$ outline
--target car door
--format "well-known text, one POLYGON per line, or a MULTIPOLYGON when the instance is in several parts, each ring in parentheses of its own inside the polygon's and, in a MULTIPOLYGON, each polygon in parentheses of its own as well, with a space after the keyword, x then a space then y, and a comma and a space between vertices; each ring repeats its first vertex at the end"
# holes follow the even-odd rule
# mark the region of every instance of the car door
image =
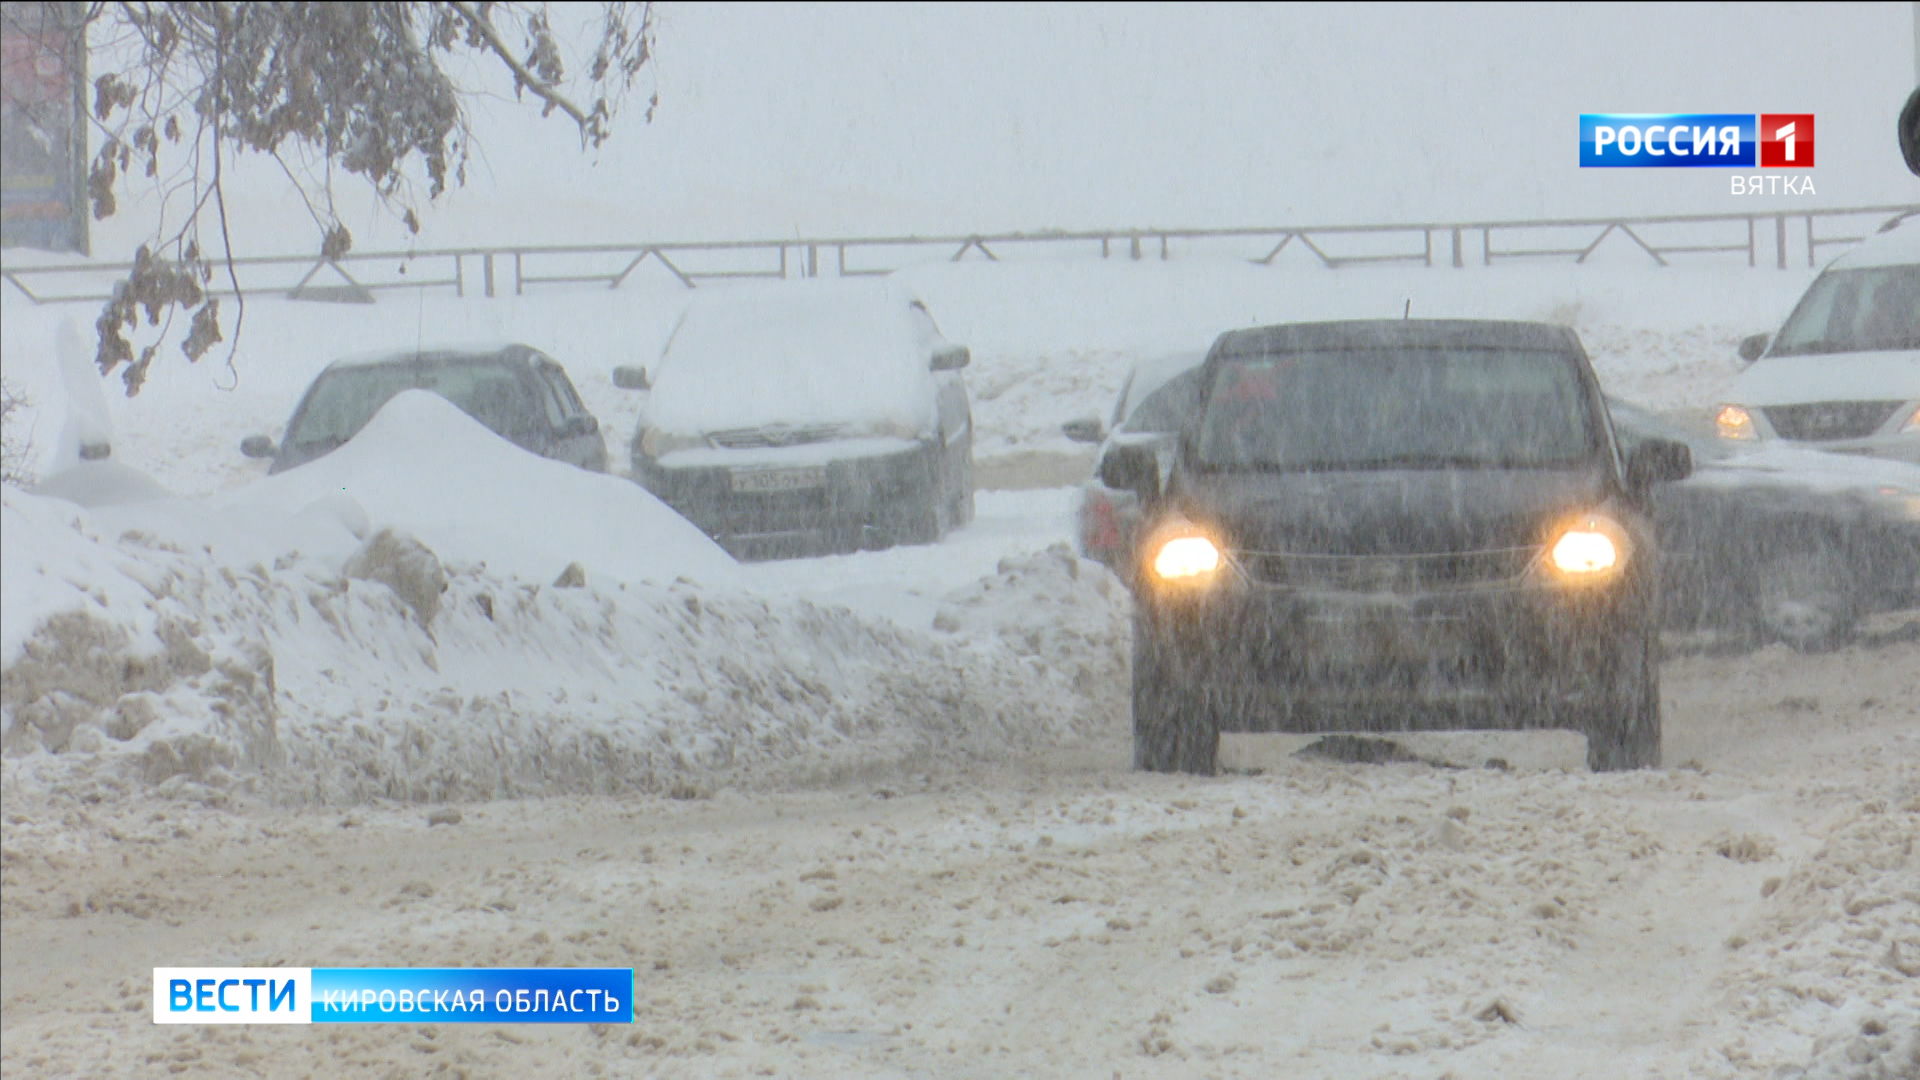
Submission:
POLYGON ((559 364, 550 358, 536 354, 533 365, 542 391, 543 407, 554 434, 549 456, 592 471, 606 471, 607 452, 597 419, 587 411, 571 382, 559 364))

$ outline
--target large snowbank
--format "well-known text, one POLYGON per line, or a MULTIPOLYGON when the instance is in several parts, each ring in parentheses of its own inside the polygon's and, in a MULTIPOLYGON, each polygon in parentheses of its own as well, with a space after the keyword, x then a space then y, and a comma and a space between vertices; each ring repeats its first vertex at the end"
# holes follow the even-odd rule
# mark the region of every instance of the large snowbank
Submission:
POLYGON ((377 798, 434 800, 761 784, 953 755, 996 755, 1093 731, 1123 708, 1124 596, 1097 568, 1057 551, 1035 569, 1017 561, 971 590, 1003 596, 1007 619, 976 615, 965 634, 795 598, 762 599, 740 591, 731 559, 636 486, 519 452, 430 393, 396 396, 353 442, 321 460, 209 500, 157 499, 91 508, 8 490, 0 503, 6 608, 3 690, 6 782, 88 798, 113 798, 148 785, 213 799, 242 788, 274 801, 340 803, 377 798), (1022 628, 1050 609, 1079 613, 1045 640, 1022 628), (586 572, 560 584, 555 571, 577 561, 586 572))
POLYGON ((734 560, 686 520, 633 482, 525 453, 431 392, 410 389, 392 398, 355 438, 328 455, 215 499, 215 505, 293 513, 343 494, 364 508, 375 527, 393 526, 419 538, 445 561, 479 563, 536 582, 551 581, 573 561, 620 582, 668 584, 683 576, 708 584, 725 584, 735 577, 734 560))

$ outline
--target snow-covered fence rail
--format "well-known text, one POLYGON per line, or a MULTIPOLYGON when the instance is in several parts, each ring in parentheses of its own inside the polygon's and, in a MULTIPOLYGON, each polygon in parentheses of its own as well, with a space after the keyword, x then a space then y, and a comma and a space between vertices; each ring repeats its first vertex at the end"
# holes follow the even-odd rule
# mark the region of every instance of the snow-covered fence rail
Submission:
MULTIPOLYGON (((1240 258, 1271 266, 1284 256, 1333 269, 1371 263, 1461 268, 1517 259, 1567 259, 1584 264, 1605 244, 1638 253, 1650 267, 1666 267, 1685 257, 1744 258, 1749 267, 1815 266, 1835 249, 1858 242, 1896 215, 1920 214, 1920 203, 1786 212, 1222 229, 1063 230, 961 235, 445 248, 398 252, 353 252, 331 260, 305 256, 242 257, 232 260, 233 274, 249 292, 283 291, 294 299, 370 302, 378 290, 450 288, 458 295, 521 295, 534 286, 595 285, 616 289, 643 272, 692 288, 711 280, 876 275, 931 261, 1085 258, 1169 260, 1178 257, 1240 258)), ((34 302, 103 301, 131 266, 118 264, 29 265, 13 255, 0 268, 0 276, 34 302)), ((212 282, 215 292, 231 291, 224 271, 212 282)))

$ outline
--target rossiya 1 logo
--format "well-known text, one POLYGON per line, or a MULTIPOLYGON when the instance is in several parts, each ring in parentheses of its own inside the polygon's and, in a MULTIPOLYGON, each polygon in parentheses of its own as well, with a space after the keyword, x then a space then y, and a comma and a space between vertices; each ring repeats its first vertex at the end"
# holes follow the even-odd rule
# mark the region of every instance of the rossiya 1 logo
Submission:
MULTIPOLYGON (((1815 118, 1813 114, 1580 114, 1580 168, 1756 168, 1774 170, 1809 170, 1815 166, 1815 118)), ((1812 176, 1753 175, 1732 177, 1732 194, 1815 194, 1812 176)))
POLYGON ((1815 165, 1815 118, 1813 114, 1762 114, 1759 119, 1760 142, 1759 149, 1759 165, 1763 168, 1808 169, 1815 165))

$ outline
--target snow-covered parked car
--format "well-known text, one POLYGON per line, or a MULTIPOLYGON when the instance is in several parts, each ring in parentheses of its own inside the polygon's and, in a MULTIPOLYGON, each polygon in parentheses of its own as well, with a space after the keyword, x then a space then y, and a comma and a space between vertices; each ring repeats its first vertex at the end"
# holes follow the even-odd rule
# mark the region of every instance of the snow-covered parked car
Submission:
POLYGON ((1608 405, 1624 452, 1651 438, 1685 441, 1692 449, 1696 471, 1687 479, 1654 487, 1653 507, 1660 552, 1663 622, 1670 627, 1733 630, 1763 641, 1782 641, 1801 649, 1817 649, 1843 642, 1864 614, 1920 602, 1920 466, 1820 452, 1784 444, 1741 444, 1690 432, 1638 406, 1612 400, 1608 405))
POLYGON ((249 436, 240 446, 248 457, 273 459, 269 472, 276 474, 319 457, 346 443, 391 399, 407 389, 424 389, 439 395, 500 436, 530 452, 594 471, 606 471, 608 455, 597 418, 587 411, 561 365, 538 350, 522 344, 460 348, 430 348, 335 360, 316 378, 298 404, 278 445, 266 435, 249 436))
POLYGON ((923 303, 892 281, 835 280, 717 289, 697 295, 674 330, 653 370, 625 368, 615 373, 619 385, 648 391, 631 448, 633 477, 739 557, 787 556, 934 541, 973 516, 971 412, 962 370, 969 362, 968 349, 945 340, 923 303))
POLYGON ((1753 364, 1736 379, 1729 402, 1716 415, 1720 435, 1742 441, 1781 439, 1836 451, 1874 455, 1920 464, 1920 216, 1909 216, 1833 261, 1814 281, 1775 336, 1756 334, 1740 342, 1740 355, 1753 364))

